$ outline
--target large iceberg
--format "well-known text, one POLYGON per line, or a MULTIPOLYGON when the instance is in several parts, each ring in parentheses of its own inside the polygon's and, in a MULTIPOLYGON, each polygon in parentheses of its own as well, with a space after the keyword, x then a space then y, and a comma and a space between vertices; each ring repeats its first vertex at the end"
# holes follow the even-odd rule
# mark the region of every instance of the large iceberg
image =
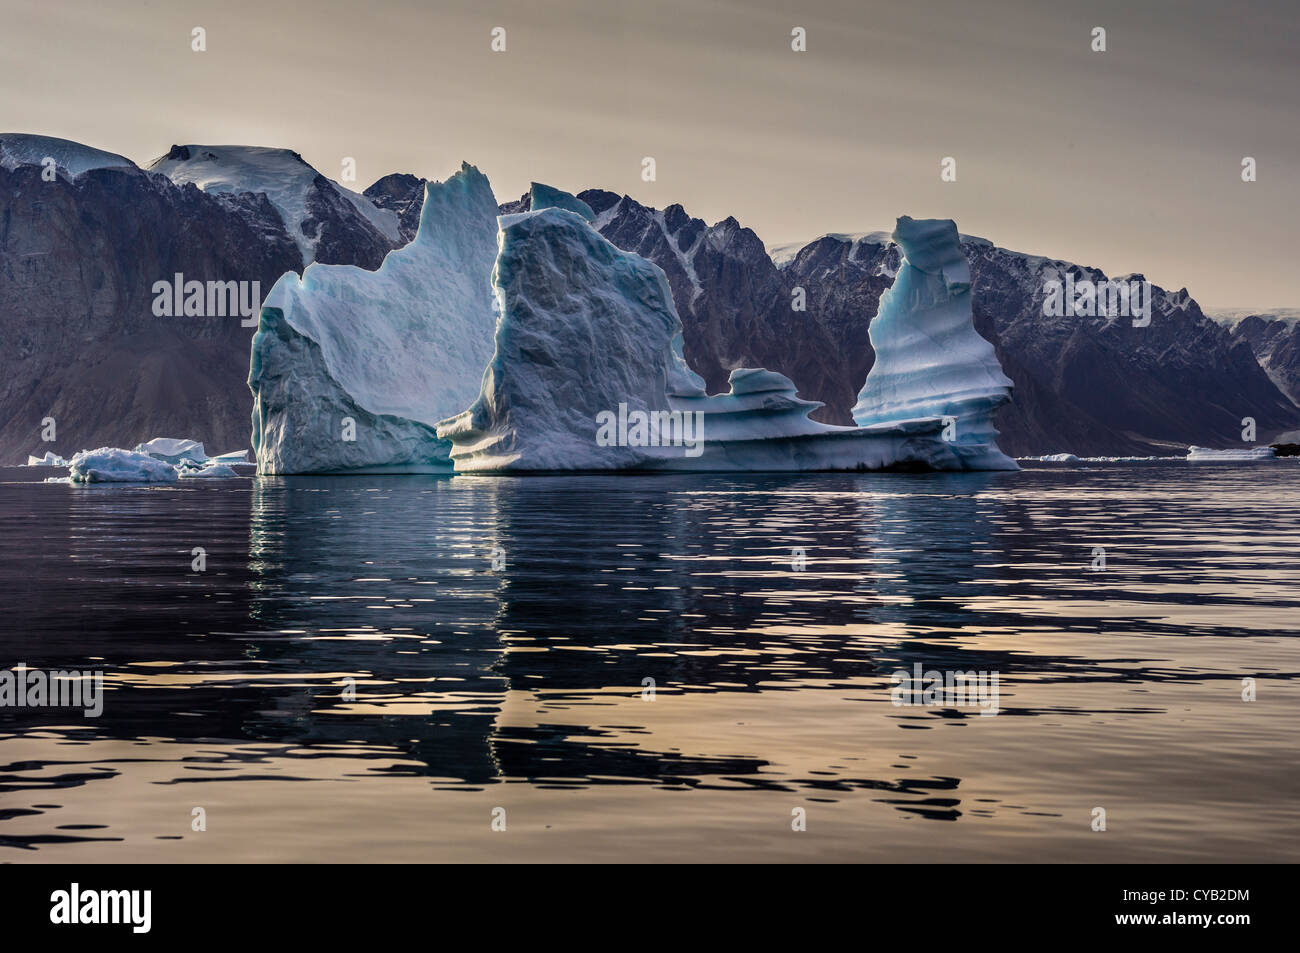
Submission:
POLYGON ((286 273, 268 293, 253 342, 249 381, 254 397, 252 442, 259 473, 450 472, 449 443, 437 436, 435 423, 473 401, 485 366, 492 355, 495 314, 489 280, 496 251, 496 202, 486 176, 467 164, 446 182, 427 184, 418 233, 409 245, 388 254, 379 270, 371 273, 355 266, 311 264, 301 275, 286 273))
POLYGON ((882 294, 878 313, 868 330, 876 358, 853 412, 854 421, 863 426, 915 418, 944 418, 947 437, 965 469, 1017 469, 1016 464, 995 445, 994 412, 1010 399, 1012 382, 1003 372, 992 345, 975 330, 972 319, 970 271, 962 250, 956 225, 950 220, 916 220, 900 217, 892 236, 902 250, 905 258, 892 286, 882 294))
POLYGON ((70 461, 70 483, 75 484, 100 483, 172 483, 178 480, 177 468, 146 453, 106 447, 93 450, 83 450, 74 455, 70 461))
MULTIPOLYGON (((531 211, 502 217, 493 282, 500 314, 492 357, 483 376, 480 396, 466 411, 439 424, 438 434, 454 443, 451 455, 458 472, 578 470, 862 470, 895 467, 946 469, 1016 468, 1014 462, 974 440, 981 436, 991 444, 992 427, 979 425, 974 405, 980 382, 968 383, 954 401, 940 405, 936 387, 930 403, 899 401, 859 427, 832 426, 811 420, 808 413, 822 405, 799 399, 789 378, 763 369, 733 370, 728 394, 710 396, 682 357, 682 329, 665 275, 657 266, 604 240, 559 194, 533 192, 531 211), (965 444, 946 437, 950 412, 970 428, 965 444)), ((955 325, 963 302, 968 332, 987 347, 972 328, 968 297, 939 308, 928 298, 915 310, 914 320, 940 326, 920 330, 915 345, 929 352, 912 369, 958 386, 972 376, 973 346, 955 325), (925 334, 938 331, 939 349, 925 334), (957 363, 958 374, 947 374, 949 362, 957 363)), ((983 396, 987 415, 1009 394, 1010 382, 1001 377, 998 394, 983 396)), ((907 296, 899 295, 894 330, 908 331, 907 296)), ((914 223, 934 233, 943 224, 957 237, 954 224, 914 223)), ((897 380, 903 368, 885 363, 886 373, 897 380)), ((880 392, 904 393, 901 379, 880 392)), ((910 220, 901 220, 899 228, 910 236, 910 220)))

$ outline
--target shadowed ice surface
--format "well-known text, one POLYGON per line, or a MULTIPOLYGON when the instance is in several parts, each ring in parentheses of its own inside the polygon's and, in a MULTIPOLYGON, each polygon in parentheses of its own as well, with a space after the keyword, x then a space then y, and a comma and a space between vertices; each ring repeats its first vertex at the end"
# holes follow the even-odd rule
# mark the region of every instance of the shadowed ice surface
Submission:
POLYGON ((848 860, 1275 860, 1295 859, 1300 595, 1297 465, 1047 466, 1008 474, 882 475, 267 478, 160 487, 72 487, 25 482, 50 471, 0 470, 0 668, 103 670, 106 692, 101 718, 57 708, 0 708, 0 860, 848 860), (1001 693, 995 718, 969 706, 894 706, 891 674, 919 663, 924 669, 998 672, 1001 693), (194 547, 203 547, 206 571, 193 572, 194 547), (1245 678, 1255 679, 1256 701, 1242 700, 1245 678), (1106 810, 1106 831, 1093 830, 1096 807, 1106 810), (504 808, 505 830, 493 830, 493 808, 504 808))

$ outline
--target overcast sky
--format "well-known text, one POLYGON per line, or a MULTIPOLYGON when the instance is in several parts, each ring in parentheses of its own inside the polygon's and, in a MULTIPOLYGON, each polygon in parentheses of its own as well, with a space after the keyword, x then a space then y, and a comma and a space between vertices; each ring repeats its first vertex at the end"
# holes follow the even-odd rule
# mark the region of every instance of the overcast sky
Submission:
POLYGON ((660 207, 676 202, 710 223, 732 214, 770 244, 890 226, 898 215, 954 218, 961 230, 1012 248, 1078 261, 1116 274, 1138 270, 1171 290, 1186 286, 1204 305, 1226 307, 1300 306, 1295 286, 1300 204, 1300 3, 1295 0, 911 0, 373 0, 363 3, 322 0, 0 0, 0 131, 52 134, 123 154, 144 165, 176 143, 288 146, 336 180, 345 155, 357 158, 359 188, 394 170, 443 179, 467 159, 488 174, 500 201, 518 196, 534 178, 572 191, 602 187, 660 207), (1258 182, 1242 183, 1242 157, 1258 160, 1258 182), (791 28, 807 30, 807 53, 791 51, 791 28), (957 181, 940 182, 940 161, 956 158, 957 181), (1106 28, 1107 52, 1090 50, 1094 26, 1106 28), (207 30, 207 52, 191 51, 192 28, 207 30), (506 28, 506 52, 491 51, 491 30, 506 28), (640 180, 644 156, 656 159, 657 181, 640 180))

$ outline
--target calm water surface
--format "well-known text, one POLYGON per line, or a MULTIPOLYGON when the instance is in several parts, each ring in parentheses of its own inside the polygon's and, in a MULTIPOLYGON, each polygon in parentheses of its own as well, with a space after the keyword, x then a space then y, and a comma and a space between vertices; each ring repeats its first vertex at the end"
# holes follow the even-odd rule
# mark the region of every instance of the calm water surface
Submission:
POLYGON ((166 487, 71 487, 30 482, 56 470, 0 469, 0 667, 103 670, 106 703, 96 720, 66 709, 0 708, 0 861, 872 860, 1293 861, 1300 854, 1297 737, 1300 726, 1300 461, 1261 464, 1044 466, 1014 474, 243 479, 166 487), (994 718, 971 707, 895 707, 890 675, 918 663, 926 669, 998 672, 1001 702, 994 718), (194 547, 205 550, 206 571, 192 571, 194 547), (1255 701, 1243 701, 1243 678, 1255 678, 1255 701), (1097 807, 1106 810, 1106 831, 1092 830, 1097 807))

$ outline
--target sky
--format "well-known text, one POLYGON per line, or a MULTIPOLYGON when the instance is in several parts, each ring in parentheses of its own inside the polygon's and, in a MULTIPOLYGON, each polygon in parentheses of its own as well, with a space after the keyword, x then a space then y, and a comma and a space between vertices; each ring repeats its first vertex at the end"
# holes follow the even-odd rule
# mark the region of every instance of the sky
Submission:
POLYGON ((373 0, 364 4, 324 0, 0 0, 0 131, 51 134, 125 155, 143 166, 176 143, 291 147, 327 176, 340 178, 344 157, 356 159, 358 189, 395 170, 443 180, 468 160, 487 174, 500 201, 516 198, 536 179, 571 191, 601 187, 661 208, 674 203, 711 223, 732 215, 771 245, 838 232, 888 230, 897 216, 954 218, 961 230, 1011 248, 1145 277, 1171 290, 1186 287, 1206 307, 1300 307, 1294 284, 1300 219, 1300 3, 1295 0, 911 0, 373 0), (1242 182, 1242 159, 1255 158, 1257 181, 1242 182), (943 158, 955 158, 956 181, 941 181, 943 158), (793 28, 806 30, 806 52, 791 50, 793 28), (1092 50, 1094 27, 1105 28, 1106 51, 1092 50), (495 27, 505 28, 505 52, 491 50, 495 27), (206 51, 191 49, 195 27, 206 30, 206 51), (655 158, 655 181, 641 179, 646 156, 655 158))

